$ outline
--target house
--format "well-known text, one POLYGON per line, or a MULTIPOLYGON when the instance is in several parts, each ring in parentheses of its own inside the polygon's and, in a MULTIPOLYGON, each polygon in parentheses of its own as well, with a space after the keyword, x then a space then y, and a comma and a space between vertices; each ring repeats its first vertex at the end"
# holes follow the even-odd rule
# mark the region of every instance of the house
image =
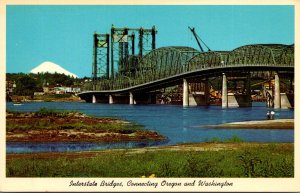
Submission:
POLYGON ((17 86, 16 85, 14 81, 6 81, 6 92, 9 94, 13 93, 13 89, 17 86))
POLYGON ((81 91, 80 87, 66 87, 63 86, 59 87, 54 87, 55 93, 56 94, 60 94, 75 93, 79 93, 81 91))
POLYGON ((54 94, 55 93, 54 86, 52 85, 48 85, 50 86, 44 86, 43 88, 43 92, 46 94, 54 94))

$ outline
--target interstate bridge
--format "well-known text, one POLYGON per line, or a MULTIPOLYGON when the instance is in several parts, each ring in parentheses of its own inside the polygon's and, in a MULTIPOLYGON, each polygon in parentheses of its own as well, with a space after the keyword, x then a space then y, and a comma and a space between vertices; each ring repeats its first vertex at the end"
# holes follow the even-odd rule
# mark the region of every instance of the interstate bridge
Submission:
POLYGON ((92 81, 85 84, 84 91, 78 95, 87 102, 117 104, 115 103, 130 104, 152 104, 174 102, 187 106, 218 104, 224 108, 233 107, 249 107, 257 96, 271 108, 293 108, 294 104, 294 45, 272 44, 261 44, 245 45, 229 51, 212 51, 204 44, 209 49, 205 52, 199 38, 195 32, 194 27, 192 31, 201 50, 183 46, 173 46, 156 48, 156 39, 157 31, 154 26, 148 29, 142 28, 116 28, 112 26, 110 34, 94 34, 92 74, 92 81))

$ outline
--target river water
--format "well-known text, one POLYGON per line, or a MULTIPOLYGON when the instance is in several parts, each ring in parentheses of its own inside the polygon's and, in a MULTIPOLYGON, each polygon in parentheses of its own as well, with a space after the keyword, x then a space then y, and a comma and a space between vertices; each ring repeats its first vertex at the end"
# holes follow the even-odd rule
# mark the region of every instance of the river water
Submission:
MULTIPOLYGON (((106 104, 101 104, 65 102, 60 103, 56 102, 46 102, 44 103, 25 103, 22 105, 13 105, 13 103, 7 103, 6 108, 10 110, 27 111, 36 111, 43 107, 62 110, 66 109, 79 111, 91 116, 102 117, 114 117, 144 125, 146 129, 154 130, 167 137, 167 141, 158 143, 154 142, 104 143, 27 143, 7 143, 6 149, 8 153, 35 152, 75 151, 94 150, 116 148, 126 148, 177 144, 184 143, 203 142, 208 141, 214 138, 222 139, 226 139, 237 136, 244 141, 255 142, 294 142, 294 130, 258 129, 217 129, 201 127, 198 126, 217 124, 240 121, 261 120, 265 120, 268 109, 264 103, 253 103, 253 106, 248 108, 236 108, 222 109, 221 106, 195 107, 184 108, 176 105, 132 105, 116 104, 112 105, 106 104)), ((275 110, 276 118, 294 118, 294 110, 290 109, 282 110, 275 110)))

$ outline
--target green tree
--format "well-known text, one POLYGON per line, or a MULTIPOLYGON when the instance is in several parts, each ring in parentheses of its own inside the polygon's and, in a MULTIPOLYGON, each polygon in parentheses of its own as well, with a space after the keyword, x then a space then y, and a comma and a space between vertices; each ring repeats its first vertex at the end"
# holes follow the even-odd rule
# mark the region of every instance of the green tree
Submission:
POLYGON ((16 87, 14 91, 14 92, 16 95, 27 96, 33 96, 34 92, 41 90, 37 87, 37 81, 33 78, 28 75, 23 75, 25 76, 20 76, 16 81, 16 87))
POLYGON ((75 78, 63 74, 53 73, 55 74, 47 73, 40 73, 36 74, 30 73, 31 74, 19 73, 6 73, 6 80, 15 82, 17 87, 15 89, 13 94, 27 96, 33 95, 33 93, 39 91, 43 91, 43 87, 48 85, 59 86, 74 86, 72 85, 81 86, 83 81, 83 79, 75 78))

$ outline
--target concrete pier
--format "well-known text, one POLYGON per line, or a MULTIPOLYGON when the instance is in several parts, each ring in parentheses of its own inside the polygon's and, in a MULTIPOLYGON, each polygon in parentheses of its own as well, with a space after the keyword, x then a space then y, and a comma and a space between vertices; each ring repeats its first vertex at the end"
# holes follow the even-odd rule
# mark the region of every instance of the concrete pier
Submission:
POLYGON ((280 82, 279 78, 278 73, 275 73, 275 81, 274 96, 274 108, 276 109, 281 108, 281 101, 280 86, 280 82))
POLYGON ((109 95, 109 104, 114 104, 113 97, 112 95, 109 95))
POLYGON ((281 95, 281 108, 284 109, 293 108, 294 106, 294 94, 292 93, 283 93, 279 94, 281 95))
POLYGON ((188 106, 208 106, 210 103, 210 88, 208 78, 201 80, 200 90, 199 88, 193 90, 193 88, 190 88, 192 89, 188 91, 190 91, 189 94, 188 106), (204 84, 204 88, 203 86, 204 84))
POLYGON ((205 93, 202 91, 198 91, 200 92, 194 92, 190 94, 189 95, 189 101, 188 106, 204 106, 208 105, 206 103, 205 93))
POLYGON ((129 104, 131 105, 135 104, 134 97, 132 92, 130 92, 129 95, 129 104))
POLYGON ((92 103, 96 103, 97 101, 95 95, 92 95, 92 103))
POLYGON ((227 102, 228 106, 226 107, 232 108, 245 107, 249 107, 251 106, 251 102, 249 98, 249 95, 247 94, 239 94, 231 93, 227 93, 227 98, 228 104, 227 102))
POLYGON ((185 107, 189 106, 189 94, 188 83, 186 79, 183 79, 183 107, 185 107))
POLYGON ((222 82, 222 108, 228 108, 228 97, 227 82, 227 78, 225 74, 226 73, 223 73, 222 82))

